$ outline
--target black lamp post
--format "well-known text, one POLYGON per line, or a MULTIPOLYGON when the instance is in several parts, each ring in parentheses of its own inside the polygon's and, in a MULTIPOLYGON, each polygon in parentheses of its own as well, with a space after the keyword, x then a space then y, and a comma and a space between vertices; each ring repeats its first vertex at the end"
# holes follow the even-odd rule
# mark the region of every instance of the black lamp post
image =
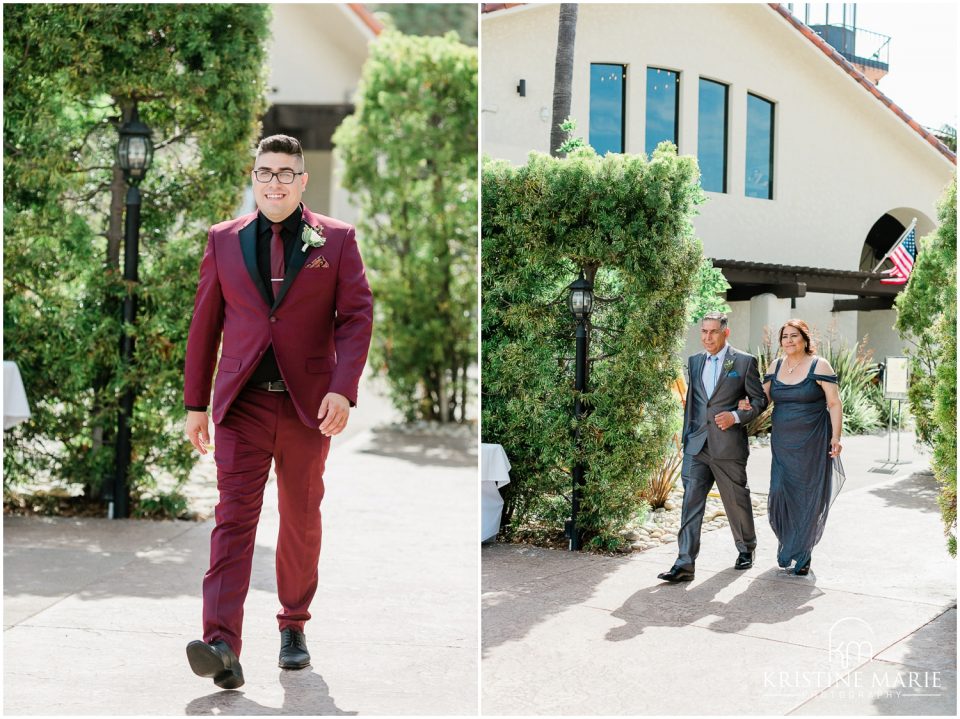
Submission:
MULTIPOLYGON (((588 379, 587 354, 588 323, 593 307, 593 285, 581 272, 579 278, 569 285, 568 307, 576 323, 576 355, 575 388, 577 392, 574 407, 574 416, 577 421, 575 429, 575 443, 578 455, 580 451, 580 433, 579 420, 585 415, 580 395, 587 391, 588 379)), ((573 468, 572 508, 567 534, 570 552, 580 550, 580 531, 577 524, 582 488, 585 484, 584 475, 585 467, 579 459, 573 468)))
MULTIPOLYGON (((124 258, 124 280, 127 290, 123 308, 124 327, 121 344, 124 371, 129 372, 133 361, 134 339, 127 329, 135 324, 137 306, 135 288, 138 278, 140 211, 141 198, 138 186, 149 168, 153 153, 151 130, 139 120, 137 108, 135 104, 131 119, 122 125, 119 131, 120 138, 117 150, 117 160, 127 183, 124 258)), ((131 421, 135 396, 132 382, 124 393, 118 423, 115 478, 111 516, 116 519, 127 518, 129 513, 129 493, 127 484, 131 455, 131 421)))

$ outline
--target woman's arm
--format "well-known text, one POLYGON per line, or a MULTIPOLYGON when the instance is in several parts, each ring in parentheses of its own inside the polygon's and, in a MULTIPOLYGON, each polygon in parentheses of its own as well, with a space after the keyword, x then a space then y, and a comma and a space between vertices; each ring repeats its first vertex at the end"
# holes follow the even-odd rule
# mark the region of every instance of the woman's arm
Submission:
MULTIPOLYGON (((842 406, 837 383, 821 380, 816 380, 825 393, 827 408, 831 419, 832 433, 830 443, 830 457, 837 457, 842 450, 840 440, 842 429, 842 406)), ((827 375, 836 374, 827 360, 820 358, 818 362, 817 373, 827 375)))

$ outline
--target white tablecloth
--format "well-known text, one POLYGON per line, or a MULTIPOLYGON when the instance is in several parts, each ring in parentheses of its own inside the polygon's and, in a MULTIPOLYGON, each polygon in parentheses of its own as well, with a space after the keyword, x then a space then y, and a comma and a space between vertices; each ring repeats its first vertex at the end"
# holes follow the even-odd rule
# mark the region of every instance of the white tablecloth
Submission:
POLYGON ((23 421, 29 419, 31 415, 26 394, 18 366, 14 361, 4 361, 4 394, 3 398, 4 412, 4 430, 8 429, 23 421))
POLYGON ((502 508, 504 503, 497 488, 510 483, 509 473, 511 466, 507 456, 502 446, 498 444, 481 443, 481 506, 482 510, 481 529, 481 541, 485 541, 496 536, 499 530, 502 508))

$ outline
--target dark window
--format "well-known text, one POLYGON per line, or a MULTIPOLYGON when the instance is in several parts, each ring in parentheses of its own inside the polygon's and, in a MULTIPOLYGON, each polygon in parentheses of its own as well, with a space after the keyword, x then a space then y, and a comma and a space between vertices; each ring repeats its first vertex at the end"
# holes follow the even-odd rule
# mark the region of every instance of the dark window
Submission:
POLYGON ((701 174, 701 184, 704 190, 723 193, 727 191, 726 179, 727 165, 727 119, 728 85, 701 78, 699 83, 698 158, 701 174))
POLYGON ((757 96, 748 93, 747 100, 746 172, 745 177, 745 196, 773 199, 774 143, 774 104, 757 96))
POLYGON ((591 64, 589 132, 589 143, 601 156, 608 152, 624 153, 625 66, 612 64, 591 64))
POLYGON ((659 68, 647 67, 646 105, 646 125, 645 150, 647 154, 651 154, 658 144, 666 140, 678 145, 679 73, 659 68))

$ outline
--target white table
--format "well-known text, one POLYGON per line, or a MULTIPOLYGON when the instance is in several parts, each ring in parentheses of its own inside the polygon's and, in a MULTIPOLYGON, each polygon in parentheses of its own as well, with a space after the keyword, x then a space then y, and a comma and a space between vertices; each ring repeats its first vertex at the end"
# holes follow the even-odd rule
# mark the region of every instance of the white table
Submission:
POLYGON ((19 369, 16 363, 11 361, 4 361, 4 392, 3 397, 4 419, 4 431, 30 418, 31 414, 26 394, 19 369))
POLYGON ((499 531, 502 508, 504 503, 498 489, 510 482, 509 473, 511 466, 505 451, 501 445, 495 444, 481 443, 481 506, 482 510, 481 527, 481 542, 495 537, 499 531))

